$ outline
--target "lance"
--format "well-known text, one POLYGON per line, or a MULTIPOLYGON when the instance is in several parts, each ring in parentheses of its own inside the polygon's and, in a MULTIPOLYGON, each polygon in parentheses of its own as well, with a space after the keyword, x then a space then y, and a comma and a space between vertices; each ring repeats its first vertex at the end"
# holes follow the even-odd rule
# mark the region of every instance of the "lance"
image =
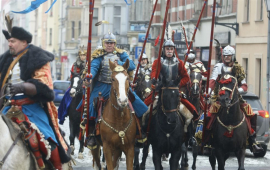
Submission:
MULTIPOLYGON (((87 69, 87 73, 85 77, 86 80, 87 78, 87 81, 91 81, 89 80, 92 79, 92 76, 90 76, 91 70, 91 50, 92 28, 93 12, 94 8, 94 4, 95 0, 89 0, 89 32, 88 37, 87 54, 87 58, 88 62, 87 69)), ((89 112, 90 94, 90 87, 86 87, 87 90, 86 90, 87 102, 85 104, 87 105, 87 109, 85 111, 85 109, 83 110, 84 114, 84 118, 82 124, 81 122, 81 127, 84 126, 85 126, 85 130, 83 130, 84 132, 80 133, 79 140, 84 134, 84 133, 85 131, 87 136, 88 135, 89 117, 89 112)))
POLYGON ((152 23, 153 18, 157 4, 158 0, 156 0, 155 5, 154 4, 153 10, 149 24, 145 38, 144 43, 142 49, 142 51, 139 58, 137 67, 134 78, 133 82, 133 86, 134 85, 137 78, 138 70, 140 66, 141 61, 145 47, 149 33, 150 28, 152 23))
POLYGON ((201 11, 200 15, 195 28, 192 38, 192 40, 189 45, 188 48, 187 52, 185 57, 184 64, 185 65, 188 55, 190 51, 190 49, 192 45, 195 38, 196 33, 201 19, 202 15, 203 12, 207 3, 207 0, 205 0, 204 3, 204 4, 201 11))
MULTIPOLYGON (((163 27, 161 39, 159 51, 157 64, 156 66, 156 70, 155 77, 154 77, 157 81, 157 79, 159 75, 159 68, 161 57, 162 47, 164 40, 165 28, 167 20, 167 15, 169 7, 170 1, 171 0, 167 0, 166 9, 164 18, 163 23, 163 27)), ((147 136, 148 136, 150 128, 150 124, 152 116, 153 104, 153 103, 155 96, 155 88, 153 88, 152 99, 152 101, 150 106, 150 110, 148 123, 147 132, 147 136)))
MULTIPOLYGON (((172 34, 172 40, 174 43, 174 37, 175 31, 173 29, 172 34)), ((175 49, 175 54, 178 59, 179 59, 179 58, 176 48, 175 49)))
MULTIPOLYGON (((215 14, 216 4, 216 0, 214 0, 213 6, 212 19, 211 32, 210 39, 209 54, 208 67, 207 80, 206 91, 206 95, 208 95, 209 82, 210 72, 211 60, 212 52, 213 38, 214 28, 215 14)), ((207 102, 205 102, 204 111, 204 118, 203 125, 202 140, 201 151, 203 150, 204 142, 204 134, 206 127, 205 128, 206 124, 205 122, 206 120, 207 106, 207 102)))
POLYGON ((184 36, 187 49, 189 46, 187 40, 187 38, 185 28, 182 22, 181 20, 181 24, 184 36))

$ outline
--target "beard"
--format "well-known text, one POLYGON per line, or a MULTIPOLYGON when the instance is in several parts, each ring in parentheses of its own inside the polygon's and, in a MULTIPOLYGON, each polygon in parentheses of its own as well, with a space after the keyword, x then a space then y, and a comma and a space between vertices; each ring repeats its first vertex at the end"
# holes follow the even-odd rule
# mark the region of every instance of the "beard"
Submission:
POLYGON ((11 55, 15 55, 16 53, 14 49, 9 49, 9 51, 11 55))

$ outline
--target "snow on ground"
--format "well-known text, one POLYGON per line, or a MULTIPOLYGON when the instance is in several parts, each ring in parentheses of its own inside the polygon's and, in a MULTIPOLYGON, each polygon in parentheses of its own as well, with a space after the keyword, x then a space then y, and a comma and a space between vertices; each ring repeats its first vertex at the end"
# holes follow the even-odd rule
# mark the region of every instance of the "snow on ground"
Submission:
MULTIPOLYGON (((270 158, 270 154, 268 151, 265 156, 266 157, 260 158, 254 158, 252 154, 249 150, 246 150, 245 166, 252 167, 267 167, 269 166, 270 158)), ((84 148, 84 159, 78 159, 79 142, 76 138, 75 143, 75 151, 73 157, 75 160, 77 164, 75 167, 88 167, 93 165, 92 158, 92 156, 89 149, 88 148, 84 148)), ((197 162, 196 167, 210 167, 210 164, 207 156, 198 156, 197 158, 197 162)), ((67 117, 63 125, 59 126, 64 130, 66 134, 65 138, 68 143, 69 143, 69 121, 67 117)), ((226 162, 226 166, 224 167, 237 167, 238 163, 236 157, 230 157, 226 162)), ((152 162, 152 151, 150 146, 149 154, 146 163, 146 167, 152 169, 154 166, 152 162)), ((169 168, 169 161, 163 161, 162 164, 165 170, 169 168)), ((189 164, 191 167, 192 161, 192 153, 188 152, 189 164)), ((121 169, 126 167, 125 162, 126 161, 120 161, 120 165, 121 169)), ((142 154, 140 155, 140 162, 142 158, 142 154)), ((142 148, 141 150, 141 154, 142 153, 142 148)))

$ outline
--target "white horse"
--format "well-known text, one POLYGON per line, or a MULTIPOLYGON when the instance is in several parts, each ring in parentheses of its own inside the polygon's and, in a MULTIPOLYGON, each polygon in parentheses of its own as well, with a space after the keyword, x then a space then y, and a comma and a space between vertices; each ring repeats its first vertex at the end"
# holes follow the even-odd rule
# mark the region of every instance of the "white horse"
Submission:
MULTIPOLYGON (((11 136, 10 131, 6 123, 3 119, 4 119, 4 114, 3 116, 0 112, 0 168, 1 170, 31 170, 37 169, 36 161, 34 157, 29 152, 21 138, 18 139, 16 144, 14 146, 8 154, 8 152, 14 142, 11 136), (6 156, 6 159, 2 162, 5 156, 6 156), (2 165, 2 169, 1 168, 1 164, 2 165)), ((63 170, 69 170, 69 166, 67 162, 66 164, 63 164, 63 170)))

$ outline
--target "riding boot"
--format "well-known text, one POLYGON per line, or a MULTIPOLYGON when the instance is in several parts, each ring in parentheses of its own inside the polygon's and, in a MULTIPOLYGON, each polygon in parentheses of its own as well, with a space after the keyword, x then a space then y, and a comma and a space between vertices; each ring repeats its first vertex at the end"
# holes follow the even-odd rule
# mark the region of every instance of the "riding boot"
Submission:
POLYGON ((85 144, 87 147, 88 148, 91 150, 96 149, 97 147, 96 137, 94 136, 96 136, 95 125, 96 125, 95 120, 90 120, 89 122, 89 126, 88 131, 89 133, 87 137, 86 136, 85 144))
POLYGON ((25 140, 29 147, 36 159, 37 163, 40 168, 40 169, 44 169, 45 167, 45 165, 42 158, 42 155, 39 149, 39 141, 38 139, 36 130, 29 128, 31 129, 27 129, 29 130, 25 136, 25 140))
POLYGON ((260 145, 256 140, 256 127, 257 119, 257 115, 253 115, 255 116, 251 116, 250 119, 250 121, 251 127, 254 131, 252 135, 251 133, 248 139, 249 147, 251 148, 253 149, 251 149, 253 153, 259 153, 263 151, 263 149, 260 145))
POLYGON ((54 149, 54 150, 51 151, 51 156, 49 160, 50 160, 50 161, 53 165, 56 170, 62 170, 62 165, 58 149, 57 145, 54 149))

